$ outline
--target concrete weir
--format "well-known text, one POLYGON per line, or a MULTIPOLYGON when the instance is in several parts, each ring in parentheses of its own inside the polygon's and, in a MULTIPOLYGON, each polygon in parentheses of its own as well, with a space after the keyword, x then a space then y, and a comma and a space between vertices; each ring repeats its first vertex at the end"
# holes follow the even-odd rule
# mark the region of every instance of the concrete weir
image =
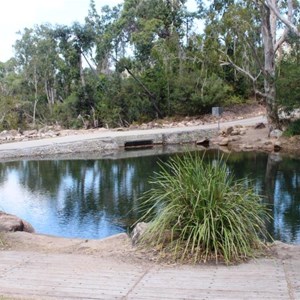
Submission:
POLYGON ((217 129, 199 129, 189 130, 189 128, 184 129, 182 128, 178 131, 172 132, 163 130, 163 129, 159 132, 148 133, 148 131, 141 131, 137 134, 132 134, 129 130, 128 135, 116 136, 114 139, 118 146, 119 147, 125 147, 129 145, 133 147, 135 146, 158 145, 170 145, 191 143, 195 143, 200 140, 207 138, 210 138, 217 134, 217 129))
MULTIPOLYGON (((126 130, 122 131, 112 130, 102 130, 90 132, 86 132, 76 135, 65 136, 18 142, 5 143, 0 145, 0 160, 8 160, 38 157, 50 157, 54 155, 66 154, 71 155, 81 153, 106 153, 113 150, 122 149, 129 145, 129 147, 138 146, 167 145, 194 143, 204 139, 209 139, 217 134, 219 125, 214 123, 198 126, 175 128, 165 128, 141 130, 126 130)), ((247 125, 253 125, 259 122, 264 122, 265 118, 261 116, 253 118, 222 123, 222 127, 234 126, 238 124, 247 125)))
POLYGON ((157 145, 170 145, 194 143, 203 139, 209 139, 217 133, 217 129, 192 129, 190 128, 175 130, 171 131, 167 129, 124 131, 107 131, 95 132, 92 134, 86 133, 82 135, 59 137, 48 139, 35 140, 4 144, 0 145, 0 159, 9 159, 26 158, 42 156, 49 156, 61 154, 67 155, 83 153, 102 153, 104 154, 113 150, 140 148, 148 148, 157 145))

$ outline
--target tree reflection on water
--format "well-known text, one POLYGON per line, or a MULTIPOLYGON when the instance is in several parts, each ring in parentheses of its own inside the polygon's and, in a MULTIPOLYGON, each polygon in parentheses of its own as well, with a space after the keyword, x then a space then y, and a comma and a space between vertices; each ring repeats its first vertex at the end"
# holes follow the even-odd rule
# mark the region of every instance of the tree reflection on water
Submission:
MULTIPOLYGON (((0 164, 0 209, 19 216, 31 222, 38 232, 67 237, 98 238, 106 237, 119 232, 125 232, 139 216, 137 208, 140 194, 150 187, 147 179, 158 169, 157 160, 168 160, 167 155, 112 160, 108 159, 90 160, 59 160, 37 161, 21 161, 4 163, 0 164)), ((281 159, 276 156, 259 153, 235 153, 228 156, 227 163, 229 168, 237 178, 247 177, 254 185, 257 192, 265 196, 264 199, 272 210, 273 219, 268 225, 269 231, 275 238, 287 242, 300 243, 300 160, 285 157, 281 159)), ((207 154, 208 159, 216 158, 218 154, 210 150, 207 154)))

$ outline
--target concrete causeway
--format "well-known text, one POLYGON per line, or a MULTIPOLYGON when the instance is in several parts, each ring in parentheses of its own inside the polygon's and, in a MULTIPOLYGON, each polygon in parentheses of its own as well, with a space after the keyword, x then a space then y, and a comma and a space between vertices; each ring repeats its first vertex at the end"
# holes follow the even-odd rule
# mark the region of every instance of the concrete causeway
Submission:
MULTIPOLYGON (((82 152, 102 152, 116 150, 123 147, 126 142, 142 140, 151 140, 155 144, 164 144, 168 145, 194 142, 204 138, 209 138, 215 135, 218 129, 218 124, 214 123, 197 126, 172 128, 160 128, 140 130, 117 131, 109 130, 99 131, 83 134, 32 140, 17 142, 13 142, 0 144, 0 159, 19 159, 23 157, 42 156, 48 156, 60 154, 72 154, 82 152)), ((253 118, 235 120, 221 123, 221 128, 237 125, 249 126, 254 125, 260 122, 267 122, 266 117, 262 116, 252 117, 253 118)))
POLYGON ((124 299, 146 300, 173 299, 218 299, 222 300, 231 299, 273 299, 300 299, 300 259, 294 259, 288 256, 280 258, 264 258, 233 266, 211 265, 179 266, 172 266, 133 264, 89 255, 67 254, 46 254, 35 252, 0 251, 0 299, 124 299))

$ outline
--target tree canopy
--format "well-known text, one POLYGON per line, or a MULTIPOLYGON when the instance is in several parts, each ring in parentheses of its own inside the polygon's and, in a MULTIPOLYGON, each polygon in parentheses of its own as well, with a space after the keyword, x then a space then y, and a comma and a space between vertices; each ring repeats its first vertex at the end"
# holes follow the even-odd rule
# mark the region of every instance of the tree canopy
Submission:
POLYGON ((139 122, 176 115, 199 115, 210 111, 212 106, 223 106, 246 101, 252 98, 266 103, 269 121, 280 127, 277 107, 293 108, 299 106, 299 35, 299 5, 297 1, 257 0, 215 0, 208 2, 198 0, 198 9, 194 12, 187 11, 186 0, 125 0, 122 5, 113 7, 105 6, 98 12, 95 0, 91 0, 84 24, 75 23, 70 26, 63 25, 38 24, 31 28, 22 29, 14 46, 16 55, 8 61, 0 63, 0 104, 2 108, 0 115, 0 129, 19 128, 30 125, 58 123, 66 127, 95 126, 125 126, 133 122, 139 122))

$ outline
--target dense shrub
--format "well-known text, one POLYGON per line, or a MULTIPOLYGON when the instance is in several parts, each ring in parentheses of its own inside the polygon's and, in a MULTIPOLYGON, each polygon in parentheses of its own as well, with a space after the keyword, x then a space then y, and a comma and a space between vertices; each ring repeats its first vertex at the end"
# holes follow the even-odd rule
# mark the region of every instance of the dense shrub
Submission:
POLYGON ((276 86, 276 95, 280 104, 281 104, 285 107, 292 109, 299 106, 300 86, 300 71, 299 64, 291 61, 292 62, 283 61, 279 67, 279 71, 277 75, 276 86))
POLYGON ((288 126, 284 133, 284 135, 290 137, 296 135, 300 135, 300 119, 297 120, 292 122, 288 125, 288 126))

